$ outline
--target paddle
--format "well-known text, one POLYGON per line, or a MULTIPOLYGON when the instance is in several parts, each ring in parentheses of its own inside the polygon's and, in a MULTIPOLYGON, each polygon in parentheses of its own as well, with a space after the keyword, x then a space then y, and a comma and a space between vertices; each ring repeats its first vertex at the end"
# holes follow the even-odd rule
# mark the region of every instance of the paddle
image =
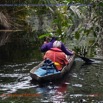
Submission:
POLYGON ((85 58, 86 53, 87 55, 87 48, 85 47, 79 47, 81 48, 75 47, 75 51, 76 49, 75 54, 75 55, 82 59, 84 62, 85 60, 85 63, 89 64, 93 62, 94 62, 94 61, 86 57, 85 58), (79 53, 78 55, 77 51, 81 51, 80 52, 80 54, 79 53), (85 55, 83 56, 81 55, 80 55, 81 54, 85 55))
POLYGON ((81 58, 81 59, 85 61, 85 63, 90 63, 94 62, 94 61, 90 59, 77 54, 76 53, 77 56, 81 58))

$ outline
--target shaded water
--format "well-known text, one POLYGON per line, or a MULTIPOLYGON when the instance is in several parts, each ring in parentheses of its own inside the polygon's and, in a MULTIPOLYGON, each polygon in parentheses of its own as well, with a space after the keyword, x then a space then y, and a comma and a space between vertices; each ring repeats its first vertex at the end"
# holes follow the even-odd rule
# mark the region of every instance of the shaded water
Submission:
POLYGON ((76 58, 74 64, 70 73, 65 76, 62 80, 52 83, 53 82, 39 84, 32 80, 29 74, 29 71, 41 61, 40 59, 35 60, 21 63, 12 63, 4 64, 0 66, 0 103, 102 103, 103 101, 103 61, 101 61, 99 60, 94 63, 90 65, 86 65, 80 58, 76 58))

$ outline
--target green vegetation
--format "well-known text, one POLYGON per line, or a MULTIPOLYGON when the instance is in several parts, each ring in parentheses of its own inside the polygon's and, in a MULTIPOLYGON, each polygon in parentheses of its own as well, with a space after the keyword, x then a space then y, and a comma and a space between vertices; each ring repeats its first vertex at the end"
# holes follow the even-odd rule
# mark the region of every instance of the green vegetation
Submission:
MULTIPOLYGON (((5 6, 1 6, 0 10, 7 18, 9 25, 10 23, 9 29, 12 30, 17 31, 15 32, 20 31, 14 36, 21 37, 21 41, 22 40, 28 44, 39 40, 39 39, 52 33, 55 35, 60 36, 62 40, 67 42, 68 40, 73 42, 73 49, 81 51, 81 47, 82 49, 84 48, 86 52, 88 51, 90 55, 96 52, 92 51, 94 52, 92 53, 90 48, 95 48, 96 46, 101 48, 102 51, 103 49, 103 40, 102 31, 103 21, 102 17, 103 13, 103 1, 101 0, 73 0, 75 1, 69 0, 22 0, 12 0, 10 1, 6 0, 2 0, 4 1, 0 1, 0 4, 9 4, 5 6), (11 6, 9 5, 12 4, 11 6)), ((13 37, 10 31, 9 31, 11 35, 9 39, 10 40, 12 40, 12 36, 13 37)), ((1 25, 2 25, 6 24, 5 20, 3 24, 1 21, 1 25)), ((1 40, 4 38, 0 38, 1 40)))

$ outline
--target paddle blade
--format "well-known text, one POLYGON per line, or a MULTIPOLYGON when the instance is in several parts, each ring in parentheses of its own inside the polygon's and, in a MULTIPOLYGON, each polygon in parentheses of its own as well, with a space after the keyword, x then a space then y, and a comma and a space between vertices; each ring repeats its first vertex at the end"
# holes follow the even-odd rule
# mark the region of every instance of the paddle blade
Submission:
POLYGON ((87 63, 91 63, 94 62, 94 61, 90 59, 85 57, 79 56, 79 57, 87 63))

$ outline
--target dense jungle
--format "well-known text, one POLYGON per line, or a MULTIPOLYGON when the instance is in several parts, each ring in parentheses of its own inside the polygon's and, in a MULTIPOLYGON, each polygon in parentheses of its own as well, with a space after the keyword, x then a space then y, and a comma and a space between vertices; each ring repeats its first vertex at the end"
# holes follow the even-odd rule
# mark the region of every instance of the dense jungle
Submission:
POLYGON ((0 78, 0 103, 59 103, 103 103, 103 79, 102 81, 103 73, 102 75, 103 67, 103 0, 0 0, 0 78), (86 57, 94 60, 96 62, 87 66, 80 58, 76 58, 73 66, 73 70, 62 79, 62 80, 55 83, 51 83, 38 84, 34 81, 32 84, 29 72, 32 68, 42 61, 43 57, 43 53, 41 53, 40 48, 44 41, 44 37, 48 36, 57 36, 65 45, 68 48, 75 51, 76 53, 80 53, 83 57, 86 57))
POLYGON ((40 0, 36 1, 30 0, 31 1, 25 0, 21 0, 23 1, 17 0, 12 1, 4 0, 0 2, 0 47, 4 46, 6 44, 10 43, 16 45, 24 45, 33 44, 39 40, 39 44, 42 43, 42 38, 51 34, 55 35, 60 36, 61 40, 65 42, 69 41, 73 41, 74 45, 73 44, 73 49, 81 51, 79 50, 82 48, 86 48, 89 54, 91 52, 90 48, 98 47, 98 50, 96 50, 102 54, 103 54, 103 48, 102 43, 103 45, 102 34, 102 26, 103 22, 102 17, 103 2, 100 0, 74 0, 75 1, 67 0, 63 0, 65 1, 59 0, 50 0, 52 1, 46 0, 40 0), (75 44, 79 43, 78 44, 78 45, 75 44))

